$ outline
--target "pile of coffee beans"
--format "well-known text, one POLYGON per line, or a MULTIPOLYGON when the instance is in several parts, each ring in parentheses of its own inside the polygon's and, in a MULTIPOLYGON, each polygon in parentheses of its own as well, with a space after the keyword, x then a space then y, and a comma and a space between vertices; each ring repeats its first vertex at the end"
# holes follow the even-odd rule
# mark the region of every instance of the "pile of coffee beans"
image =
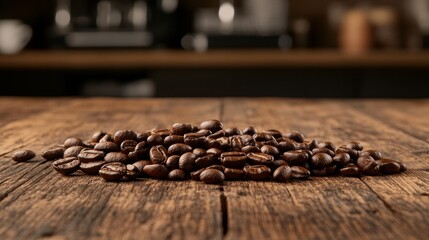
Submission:
MULTIPOLYGON (((141 132, 137 132, 129 130, 120 130, 112 135, 103 131, 95 132, 87 141, 77 137, 67 138, 62 145, 45 151, 41 154, 44 159, 54 161, 51 166, 58 172, 64 175, 68 175, 80 171, 89 175, 98 175, 107 181, 123 181, 144 178, 179 180, 185 180, 189 178, 209 184, 222 184, 224 180, 253 180, 257 181, 272 180, 280 182, 285 182, 294 179, 304 180, 312 176, 323 176, 339 174, 343 176, 354 177, 365 175, 395 174, 406 170, 405 165, 398 161, 384 158, 381 152, 376 150, 363 150, 363 146, 358 142, 350 142, 338 147, 329 141, 305 140, 303 134, 298 132, 283 133, 274 129, 259 131, 254 127, 248 127, 244 129, 233 128, 224 128, 222 123, 217 120, 207 120, 197 126, 187 123, 174 123, 171 129, 157 129, 141 132)), ((18 162, 26 161, 35 157, 35 152, 28 150, 14 152, 12 159, 18 162)))

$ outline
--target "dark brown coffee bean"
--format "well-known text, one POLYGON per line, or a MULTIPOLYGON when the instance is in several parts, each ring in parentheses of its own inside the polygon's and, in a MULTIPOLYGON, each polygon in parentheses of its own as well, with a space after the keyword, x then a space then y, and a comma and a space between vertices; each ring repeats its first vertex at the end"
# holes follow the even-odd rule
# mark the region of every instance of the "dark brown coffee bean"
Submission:
POLYGON ((207 169, 203 168, 201 169, 200 169, 196 171, 191 172, 190 175, 191 179, 196 181, 200 181, 200 174, 205 170, 207 169))
POLYGON ((285 152, 294 150, 298 149, 296 147, 295 142, 292 142, 294 141, 287 139, 289 140, 282 141, 278 143, 278 149, 283 152, 285 152))
POLYGON ((336 149, 335 153, 337 154, 341 153, 345 153, 349 154, 350 158, 353 162, 356 162, 357 158, 358 160, 359 155, 359 151, 354 149, 351 149, 343 147, 340 147, 336 149))
POLYGON ((112 135, 111 134, 107 134, 105 135, 101 138, 99 142, 114 142, 114 139, 112 135))
POLYGON ((90 139, 91 139, 91 141, 95 142, 99 142, 101 138, 105 136, 107 133, 103 131, 98 131, 96 132, 92 135, 90 139))
POLYGON ((211 131, 212 132, 216 132, 223 129, 223 124, 218 120, 206 120, 200 124, 200 129, 206 129, 211 131))
POLYGON ((226 136, 228 136, 241 135, 243 134, 241 130, 235 127, 233 127, 225 129, 226 136))
POLYGON ((134 151, 137 144, 138 144, 137 141, 133 140, 125 140, 121 143, 120 148, 121 152, 125 153, 126 154, 127 154, 134 151))
POLYGON ((327 148, 335 152, 336 148, 336 146, 331 142, 327 141, 325 142, 321 142, 318 144, 318 148, 327 148))
POLYGON ((271 169, 264 165, 248 165, 250 166, 245 166, 243 170, 245 171, 248 178, 252 180, 265 180, 269 178, 271 174, 271 169))
POLYGON ((205 129, 202 129, 198 131, 197 130, 196 134, 200 134, 199 135, 207 137, 208 136, 212 134, 213 133, 209 130, 205 129))
POLYGON ((319 153, 326 153, 332 157, 336 156, 335 155, 334 151, 330 150, 332 149, 324 148, 315 148, 311 150, 313 155, 319 153))
POLYGON ((252 152, 255 153, 261 152, 260 148, 259 148, 255 146, 246 146, 242 148, 241 151, 247 154, 252 152))
POLYGON ((103 160, 103 159, 105 155, 103 151, 91 149, 83 149, 77 156, 78 159, 83 163, 91 162, 96 161, 103 160))
POLYGON ((367 175, 377 175, 379 172, 379 167, 378 165, 372 157, 368 156, 360 156, 357 161, 357 165, 362 172, 367 175))
POLYGON ((149 165, 146 165, 143 169, 144 173, 150 177, 156 179, 163 179, 167 178, 168 174, 168 170, 164 165, 160 164, 153 164, 149 165))
POLYGON ((206 150, 202 148, 197 148, 192 151, 197 157, 201 157, 206 155, 206 150))
POLYGON ((311 150, 318 147, 318 143, 319 144, 317 140, 314 139, 307 143, 308 147, 309 145, 309 150, 311 150))
POLYGON ((243 167, 247 160, 247 157, 245 153, 241 152, 224 152, 223 154, 222 152, 220 159, 222 163, 222 165, 228 168, 243 168, 243 167))
POLYGON ((181 155, 187 152, 191 152, 192 151, 192 147, 186 144, 182 143, 176 143, 172 145, 168 148, 168 155, 181 155))
POLYGON ((301 166, 293 166, 291 167, 292 173, 292 178, 294 179, 303 180, 308 179, 310 175, 310 171, 306 168, 301 166))
POLYGON ((358 151, 359 151, 363 150, 363 145, 362 147, 361 143, 354 141, 350 142, 345 145, 345 147, 350 149, 354 149, 358 151))
POLYGON ((168 157, 165 164, 168 170, 178 169, 179 167, 179 162, 180 156, 178 155, 172 155, 168 157))
POLYGON ((379 166, 379 172, 382 174, 392 174, 399 173, 401 168, 399 164, 395 161, 390 159, 378 159, 380 160, 376 160, 376 162, 379 166))
POLYGON ((130 180, 133 180, 139 177, 140 176, 140 172, 138 168, 134 165, 128 164, 126 166, 126 178, 130 180))
POLYGON ((136 166, 140 173, 140 175, 143 175, 144 174, 143 170, 144 166, 152 164, 153 163, 149 160, 139 160, 141 161, 134 162, 133 165, 136 166))
POLYGON ((220 144, 219 148, 225 150, 225 151, 229 151, 231 149, 231 145, 230 138, 228 137, 222 137, 215 140, 220 144))
POLYGON ((295 149, 300 150, 310 150, 310 148, 308 144, 304 142, 300 143, 296 142, 295 145, 295 149))
POLYGON ((244 180, 246 177, 246 172, 244 170, 240 169, 229 168, 225 168, 224 171, 224 175, 226 180, 244 180))
POLYGON ((372 150, 365 150, 361 152, 360 153, 361 158, 363 156, 369 156, 373 158, 375 160, 382 159, 382 157, 383 157, 381 152, 380 151, 372 150))
POLYGON ((310 171, 312 176, 316 176, 320 177, 328 175, 325 168, 322 168, 318 169, 311 169, 310 171))
POLYGON ((205 168, 216 163, 217 157, 211 154, 210 155, 206 155, 201 157, 198 157, 195 161, 196 167, 199 168, 205 168))
POLYGON ((329 154, 325 153, 318 153, 314 155, 313 155, 311 159, 311 164, 316 168, 322 168, 327 167, 331 165, 333 161, 331 156, 329 154))
POLYGON ((278 149, 278 148, 275 147, 270 145, 263 145, 261 148, 261 152, 267 154, 271 155, 276 157, 280 155, 280 153, 278 149))
POLYGON ((253 135, 254 140, 258 142, 263 142, 275 140, 275 138, 270 134, 262 132, 258 132, 253 135))
POLYGON ((83 141, 83 144, 82 144, 85 148, 89 148, 93 149, 98 142, 90 141, 83 141))
POLYGON ((12 159, 17 162, 22 162, 27 161, 35 157, 35 153, 33 151, 29 150, 19 150, 21 151, 17 151, 12 154, 12 159))
POLYGON ((217 164, 213 165, 212 165, 205 168, 206 169, 216 169, 222 172, 224 172, 225 167, 221 165, 217 164))
POLYGON ((333 158, 333 163, 336 165, 340 166, 344 166, 349 163, 351 159, 348 153, 343 152, 341 153, 336 154, 333 158))
POLYGON ((283 155, 283 159, 291 166, 300 165, 304 165, 309 159, 309 157, 307 153, 302 150, 294 150, 292 151, 284 152, 283 155))
POLYGON ((57 160, 52 163, 53 168, 58 172, 63 175, 67 175, 71 174, 75 172, 79 169, 80 163, 80 161, 75 157, 68 157, 61 159, 57 160))
POLYGON ((360 171, 358 167, 354 164, 352 163, 350 163, 344 166, 344 167, 340 169, 340 174, 344 176, 351 177, 359 177, 360 175, 360 171))
POLYGON ((160 136, 162 135, 156 134, 151 134, 147 139, 147 144, 151 145, 149 146, 153 146, 162 145, 164 141, 164 139, 160 136))
POLYGON ((225 131, 226 130, 220 130, 207 136, 209 138, 216 139, 221 137, 225 137, 227 135, 225 131))
POLYGON ((242 133, 243 131, 243 134, 254 135, 257 131, 257 129, 255 127, 251 126, 248 127, 244 129, 243 129, 242 133))
POLYGON ((136 139, 134 139, 138 142, 142 142, 142 141, 146 142, 148 137, 151 135, 151 132, 138 132, 140 133, 136 133, 136 139))
POLYGON ((206 138, 204 135, 197 133, 188 133, 184 135, 184 143, 194 148, 203 147, 205 146, 206 142, 206 138))
POLYGON ((101 161, 95 161, 87 162, 85 163, 81 162, 80 167, 79 167, 81 171, 89 175, 95 175, 99 174, 99 171, 104 164, 106 164, 107 163, 103 160, 99 160, 101 161))
POLYGON ((284 160, 274 160, 270 166, 269 166, 271 169, 273 171, 279 167, 284 165, 288 165, 288 163, 284 160))
POLYGON ((67 139, 66 139, 63 144, 65 148, 68 148, 74 146, 83 146, 83 142, 82 139, 81 139, 77 137, 72 137, 67 139))
POLYGON ((187 152, 180 156, 179 161, 179 168, 183 170, 187 173, 188 173, 192 172, 195 168, 195 160, 197 159, 196 155, 191 152, 187 152))
POLYGON ((64 148, 60 147, 55 147, 57 148, 50 149, 42 152, 42 157, 46 159, 47 160, 53 160, 61 158, 63 158, 64 152, 64 148))
POLYGON ((150 159, 153 163, 160 164, 165 164, 166 161, 168 157, 168 153, 167 149, 164 146, 160 145, 156 145, 158 146, 154 146, 150 149, 149 156, 150 154, 150 159))
POLYGON ((112 152, 119 151, 119 145, 115 143, 110 141, 105 141, 107 142, 101 142, 97 143, 94 147, 95 150, 100 150, 106 152, 112 152))
POLYGON ((186 180, 186 174, 183 170, 179 169, 175 169, 171 170, 168 174, 168 179, 171 180, 181 181, 186 180))
POLYGON ((65 157, 63 158, 73 157, 77 157, 77 155, 85 148, 82 146, 74 146, 67 148, 64 152, 63 156, 65 157))
POLYGON ((211 148, 215 148, 219 149, 221 148, 221 144, 215 139, 207 138, 205 141, 205 148, 209 149, 211 148))
POLYGON ((223 151, 217 148, 211 148, 207 150, 206 153, 207 155, 212 154, 216 156, 218 159, 220 156, 223 152, 223 151))
POLYGON ((241 137, 241 135, 237 135, 229 137, 229 143, 233 151, 241 151, 241 149, 245 146, 246 146, 243 141, 241 137))
POLYGON ((121 152, 110 152, 105 155, 104 159, 107 163, 118 162, 125 164, 127 163, 129 159, 127 155, 121 152))
POLYGON ((187 133, 189 133, 193 131, 193 125, 188 123, 174 123, 172 126, 172 133, 178 135, 183 135, 187 133))
POLYGON ((251 153, 247 154, 247 158, 250 159, 253 164, 258 165, 270 165, 274 161, 274 157, 271 155, 267 154, 260 152, 262 153, 251 153))
POLYGON ((205 169, 205 170, 201 172, 200 177, 199 175, 200 180, 207 184, 223 184, 224 178, 225 178, 223 173, 221 171, 214 169, 205 169))
POLYGON ((284 135, 284 136, 298 143, 303 143, 304 141, 304 135, 302 133, 296 132, 289 132, 284 135))
POLYGON ((118 144, 119 146, 123 141, 128 140, 136 140, 137 135, 136 132, 129 130, 120 130, 115 133, 113 139, 114 137, 114 142, 118 144))
POLYGON ((152 134, 156 134, 161 136, 163 139, 168 136, 172 134, 172 131, 168 129, 155 129, 151 131, 152 134))
POLYGON ((281 132, 278 130, 274 129, 270 129, 268 130, 262 131, 263 133, 267 133, 273 136, 275 139, 280 138, 283 136, 281 132))
POLYGON ((404 163, 397 161, 398 165, 399 163, 400 168, 400 172, 406 171, 407 169, 406 165, 404 163))
POLYGON ((100 170, 99 169, 99 174, 104 180, 109 181, 118 181, 123 180, 126 175, 127 171, 127 170, 126 166, 122 163, 118 162, 111 162, 113 163, 108 163, 102 166, 100 170))
POLYGON ((279 167, 274 171, 273 175, 273 179, 278 182, 284 182, 290 179, 291 179, 292 175, 292 171, 290 167, 288 165, 284 165, 279 167))
POLYGON ((133 151, 129 153, 128 154, 129 159, 134 160, 132 161, 137 161, 141 159, 145 159, 149 158, 149 154, 148 156, 151 147, 146 145, 145 141, 138 143, 133 151))
POLYGON ((184 137, 180 135, 170 135, 164 138, 164 146, 168 147, 174 144, 179 143, 184 143, 184 137))
POLYGON ((333 165, 329 166, 324 168, 326 172, 326 175, 333 175, 337 173, 338 171, 338 167, 339 166, 333 165))

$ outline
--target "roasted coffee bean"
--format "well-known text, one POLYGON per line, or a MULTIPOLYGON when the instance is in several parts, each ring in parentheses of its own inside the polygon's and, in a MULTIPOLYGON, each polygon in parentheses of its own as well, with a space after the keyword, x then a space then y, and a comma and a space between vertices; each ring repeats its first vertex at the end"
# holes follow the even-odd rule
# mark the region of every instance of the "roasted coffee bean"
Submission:
POLYGON ((201 181, 202 181, 207 184, 222 184, 224 180, 224 175, 221 171, 214 169, 205 169, 205 170, 201 172, 199 177, 201 181))
POLYGON ((302 133, 296 132, 289 132, 284 135, 284 136, 298 143, 303 143, 304 141, 304 135, 302 133))
POLYGON ((160 145, 156 145, 158 146, 153 146, 150 150, 149 154, 150 158, 151 161, 156 164, 165 164, 168 157, 168 152, 167 150, 164 146, 160 145))
POLYGON ((281 132, 279 130, 273 129, 269 129, 261 132, 266 133, 267 133, 273 136, 275 139, 280 138, 283 136, 281 132))
POLYGON ((257 131, 257 129, 255 127, 251 126, 248 127, 244 129, 243 129, 242 133, 243 131, 243 134, 254 135, 257 131))
POLYGON ((358 150, 342 147, 340 147, 336 149, 335 153, 337 154, 341 153, 345 153, 349 154, 350 158, 353 162, 357 162, 355 161, 357 160, 359 156, 359 152, 358 150))
POLYGON ((334 164, 339 166, 343 166, 349 163, 351 159, 350 158, 349 154, 344 152, 336 154, 333 158, 333 162, 334 164))
POLYGON ((205 129, 202 129, 198 131, 195 133, 206 137, 212 134, 213 133, 209 130, 205 129))
POLYGON ((350 149, 354 149, 358 151, 359 151, 363 150, 363 145, 362 147, 361 143, 354 141, 350 142, 345 145, 345 147, 350 149))
POLYGON ((109 181, 118 181, 123 180, 126 175, 127 171, 127 170, 126 166, 122 163, 118 162, 111 162, 113 163, 108 163, 102 166, 100 170, 99 169, 99 174, 104 180, 109 181))
POLYGON ((200 181, 200 174, 205 170, 207 169, 203 168, 201 169, 200 169, 196 171, 191 172, 190 175, 191 179, 196 181, 200 181))
POLYGON ((33 151, 29 150, 19 150, 21 151, 17 151, 12 154, 12 159, 17 162, 22 162, 27 161, 35 157, 35 153, 33 151))
POLYGON ((197 133, 188 133, 184 135, 184 143, 194 148, 203 147, 204 147, 206 142, 206 138, 204 135, 197 133))
POLYGON ((330 150, 332 149, 324 148, 315 148, 311 150, 313 155, 319 153, 326 153, 332 157, 336 156, 335 155, 334 151, 330 150))
POLYGON ((192 147, 186 144, 182 143, 176 143, 172 145, 168 148, 168 155, 181 155, 187 152, 191 152, 192 151, 192 147))
POLYGON ((278 148, 275 147, 270 145, 263 145, 261 148, 261 152, 267 154, 274 156, 275 156, 275 157, 280 155, 280 153, 278 149, 278 148))
POLYGON ((163 179, 167 178, 168 174, 169 173, 167 167, 161 164, 152 164, 150 165, 146 165, 143 169, 144 173, 150 177, 156 179, 163 179))
POLYGON ((244 180, 246 177, 246 172, 244 170, 240 169, 229 168, 225 168, 224 171, 224 175, 226 180, 244 180))
POLYGON ((225 131, 226 130, 220 130, 207 136, 209 138, 216 139, 221 137, 225 137, 227 135, 225 131))
POLYGON ((151 147, 150 146, 146 146, 146 142, 143 141, 143 142, 138 143, 133 151, 129 153, 128 154, 129 159, 136 161, 142 159, 149 158, 149 156, 148 155, 151 147))
POLYGON ((199 168, 203 168, 207 167, 216 163, 216 161, 217 157, 211 154, 210 155, 206 155, 201 157, 198 157, 195 161, 196 167, 199 168))
POLYGON ((379 166, 379 172, 382 174, 392 174, 399 173, 401 168, 399 164, 395 161, 390 159, 378 159, 380 160, 376 160, 376 162, 379 166))
POLYGON ((65 148, 68 148, 74 146, 83 146, 83 142, 82 139, 81 139, 77 137, 72 137, 67 139, 66 139, 63 144, 65 148))
POLYGON ((206 169, 216 169, 222 172, 224 172, 225 167, 221 165, 217 164, 213 165, 212 165, 205 168, 206 169))
POLYGON ((303 142, 301 143, 295 143, 295 149, 300 150, 310 150, 310 148, 307 143, 303 142))
POLYGON ((314 150, 313 149, 318 147, 318 143, 319 144, 317 140, 314 139, 307 143, 307 146, 308 144, 310 150, 314 150))
POLYGON ((127 155, 121 152, 109 152, 111 153, 107 153, 104 157, 104 159, 107 163, 118 162, 126 164, 127 163, 129 159, 127 155))
POLYGON ((270 134, 263 132, 258 132, 253 135, 253 139, 258 142, 263 142, 275 140, 275 138, 270 134))
POLYGON ((288 165, 284 165, 279 167, 274 171, 273 175, 273 179, 278 182, 284 182, 290 179, 291 179, 292 175, 292 171, 290 167, 288 165))
POLYGON ((164 139, 160 136, 162 135, 156 134, 152 134, 147 138, 146 142, 151 146, 153 146, 162 145, 164 141, 164 139))
POLYGON ((247 154, 247 158, 250 159, 251 162, 256 165, 270 165, 274 161, 274 157, 271 155, 264 153, 260 152, 262 153, 251 153, 247 154))
POLYGON ((373 158, 375 160, 382 159, 382 157, 383 157, 381 152, 380 151, 372 150, 365 150, 361 152, 360 153, 360 157, 365 156, 369 156, 373 158))
POLYGON ((220 144, 220 147, 219 148, 227 151, 230 150, 231 146, 230 139, 229 137, 222 137, 215 140, 220 144))
POLYGON ((121 143, 120 148, 121 152, 125 153, 126 154, 127 154, 134 151, 137 144, 138 144, 137 141, 133 140, 125 140, 121 143))
POLYGON ((93 149, 98 142, 90 141, 83 141, 83 144, 82 144, 85 148, 89 148, 93 149))
POLYGON ((325 142, 321 142, 318 144, 318 148, 327 148, 335 152, 336 148, 336 146, 331 142, 327 141, 325 142))
POLYGON ((226 136, 228 136, 241 135, 243 134, 241 130, 235 127, 233 127, 225 129, 226 136))
POLYGON ((172 133, 178 135, 183 135, 187 133, 189 133, 193 131, 193 125, 188 123, 174 123, 172 126, 172 133))
POLYGON ((200 124, 200 129, 207 129, 214 133, 215 132, 216 132, 223 129, 223 124, 218 120, 206 120, 200 124))
POLYGON ((316 168, 322 168, 330 166, 333 162, 332 158, 329 154, 325 153, 317 153, 311 157, 311 164, 316 168))
POLYGON ((136 141, 138 142, 142 142, 142 141, 146 142, 148 137, 151 135, 151 132, 139 132, 141 133, 136 133, 136 141))
POLYGON ((118 144, 119 146, 123 141, 128 140, 136 140, 137 135, 136 132, 129 130, 120 130, 115 133, 113 139, 114 137, 114 142, 118 144))
POLYGON ((367 175, 377 175, 379 172, 379 166, 371 156, 360 156, 357 161, 357 165, 362 172, 367 175))
POLYGON ((205 148, 209 149, 210 148, 216 148, 220 149, 221 148, 221 144, 215 139, 207 138, 205 142, 205 148))
POLYGON ((308 179, 310 175, 310 171, 306 168, 301 166, 293 166, 291 167, 292 173, 292 178, 294 179, 303 180, 308 179))
POLYGON ((201 157, 206 155, 206 150, 202 148, 197 148, 192 151, 197 157, 201 157))
POLYGON ((195 167, 195 160, 197 159, 196 155, 191 152, 187 152, 180 156, 179 161, 179 168, 183 170, 187 173, 190 173, 195 167))
POLYGON ((211 148, 207 150, 206 153, 207 155, 212 154, 216 156, 217 158, 221 156, 220 155, 224 152, 223 151, 217 148, 211 148))
POLYGON ((311 169, 310 171, 312 176, 317 176, 319 177, 328 175, 325 168, 322 168, 318 169, 311 169))
POLYGON ((168 147, 174 144, 179 143, 184 143, 184 137, 181 135, 170 135, 164 138, 164 146, 168 147))
POLYGON ((283 152, 285 152, 295 150, 297 149, 295 143, 291 140, 287 139, 289 140, 285 140, 278 143, 278 149, 283 152))
POLYGON ((283 159, 291 166, 300 165, 304 165, 309 159, 308 153, 307 153, 302 150, 294 150, 292 151, 284 152, 283 155, 283 159))
POLYGON ((61 159, 57 160, 52 163, 53 168, 58 172, 63 175, 67 175, 71 174, 75 172, 79 169, 80 163, 80 161, 75 157, 68 157, 61 159))
POLYGON ((400 172, 406 171, 407 169, 406 165, 404 163, 397 161, 395 161, 399 164, 400 168, 400 172))
POLYGON ((340 174, 344 176, 351 177, 359 177, 360 175, 360 171, 358 167, 354 164, 352 163, 350 163, 344 166, 344 167, 340 169, 340 174))
POLYGON ((248 178, 252 180, 265 180, 269 178, 271 174, 271 169, 264 165, 248 165, 250 166, 245 166, 243 170, 245 171, 248 178))
POLYGON ((112 135, 111 134, 107 134, 105 135, 101 138, 99 142, 114 142, 114 139, 112 135))
POLYGON ((101 138, 105 136, 107 133, 103 131, 98 131, 96 132, 92 135, 90 139, 91 139, 91 141, 95 142, 99 142, 101 138))
POLYGON ((338 171, 338 167, 336 165, 332 165, 324 168, 326 172, 327 175, 332 175, 337 173, 338 171))
POLYGON ((222 152, 220 159, 222 163, 222 165, 228 168, 242 168, 246 162, 247 161, 247 157, 245 153, 241 152, 224 152, 223 154, 222 152))
POLYGON ((64 152, 63 156, 65 157, 63 158, 73 157, 77 157, 78 155, 84 148, 83 146, 74 146, 67 148, 64 152))
POLYGON ((104 164, 106 164, 107 163, 103 160, 98 160, 100 161, 96 161, 86 162, 87 163, 81 162, 81 163, 79 167, 80 170, 85 173, 89 175, 95 175, 99 174, 99 171, 104 164))
POLYGON ((229 137, 229 142, 232 150, 235 151, 241 151, 241 149, 245 146, 246 146, 243 141, 241 137, 241 135, 237 135, 229 137))
POLYGON ((168 129, 156 129, 154 130, 150 133, 155 134, 156 134, 160 135, 163 139, 168 136, 172 134, 172 131, 168 129))
POLYGON ((288 165, 288 163, 284 160, 278 159, 280 160, 274 160, 270 166, 269 166, 271 169, 273 171, 279 167, 284 165, 288 165))
POLYGON ((126 167, 126 178, 130 180, 133 180, 137 178, 138 176, 139 178, 140 173, 139 169, 134 165, 131 164, 127 164, 126 167))
POLYGON ((106 152, 112 152, 119 151, 119 145, 114 142, 108 141, 104 142, 101 142, 97 143, 94 147, 95 150, 100 150, 106 152))
POLYGON ((186 174, 183 170, 179 169, 174 169, 168 173, 168 179, 171 180, 181 181, 186 180, 186 174))
POLYGON ((140 175, 143 175, 144 174, 143 171, 144 166, 152 164, 153 163, 149 160, 139 160, 141 161, 134 162, 133 165, 136 166, 140 173, 140 175))
POLYGON ((246 146, 242 148, 241 151, 247 154, 252 152, 254 153, 261 152, 260 148, 259 148, 255 146, 246 146))
POLYGON ((47 160, 53 160, 58 159, 63 157, 64 153, 64 148, 60 147, 56 147, 42 152, 41 156, 47 160))
POLYGON ((77 156, 77 157, 82 163, 86 163, 96 161, 103 160, 103 159, 105 155, 103 151, 91 149, 83 149, 77 156))
POLYGON ((179 167, 179 162, 180 156, 178 155, 172 155, 168 157, 165 164, 168 170, 178 169, 179 167))

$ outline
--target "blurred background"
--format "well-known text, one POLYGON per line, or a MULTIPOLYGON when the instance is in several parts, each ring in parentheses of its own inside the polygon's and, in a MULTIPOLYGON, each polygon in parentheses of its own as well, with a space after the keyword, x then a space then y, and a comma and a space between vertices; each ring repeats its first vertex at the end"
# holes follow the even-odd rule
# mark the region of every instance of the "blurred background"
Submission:
POLYGON ((349 98, 416 98, 429 97, 429 0, 316 0, 209 0, 203 1, 175 0, 0 0, 0 96, 77 96, 160 97, 266 96, 349 98))

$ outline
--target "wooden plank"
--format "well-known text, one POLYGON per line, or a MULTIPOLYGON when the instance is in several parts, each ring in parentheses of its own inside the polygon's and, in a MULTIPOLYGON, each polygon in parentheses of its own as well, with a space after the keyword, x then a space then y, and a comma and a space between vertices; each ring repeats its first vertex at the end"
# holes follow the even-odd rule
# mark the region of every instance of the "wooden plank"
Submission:
MULTIPOLYGON (((225 185, 225 194, 228 200, 228 221, 229 225, 227 238, 233 239, 238 236, 252 237, 253 235, 278 238, 285 237, 282 228, 287 227, 295 231, 287 231, 295 238, 301 238, 302 235, 294 235, 297 231, 303 234, 312 234, 310 238, 324 239, 341 238, 356 238, 358 233, 360 238, 376 238, 382 236, 389 239, 405 238, 424 239, 428 234, 428 218, 424 219, 428 211, 427 196, 415 194, 416 191, 426 192, 428 185, 421 172, 407 174, 388 177, 364 177, 363 182, 358 179, 340 178, 317 178, 313 181, 280 185, 274 188, 278 196, 261 197, 256 205, 245 204, 255 198, 252 196, 265 189, 256 189, 246 188, 246 184, 238 183, 225 185), (403 181, 409 182, 409 193, 397 188, 389 189, 388 193, 393 193, 402 200, 396 202, 394 198, 386 198, 376 190, 378 182, 371 182, 367 179, 374 179, 388 186, 403 181), (315 199, 310 204, 306 201, 305 215, 300 209, 288 208, 289 204, 278 205, 278 202, 294 201, 297 195, 302 199, 315 199), (354 223, 355 209, 359 214, 359 218, 365 218, 364 222, 354 223), (253 232, 243 231, 245 226, 254 226, 253 232), (299 217, 300 221, 287 217, 294 214, 299 217), (405 199, 411 200, 408 207, 403 206, 405 199), (278 206, 267 211, 268 206, 278 206), (353 233, 355 226, 361 230, 353 233), (351 205, 354 207, 353 212, 347 207, 351 205), (331 229, 324 233, 323 229, 331 229), (233 197, 240 194, 245 196, 233 197), (354 226, 349 228, 341 226, 354 226)), ((385 151, 387 156, 402 160, 412 169, 428 166, 425 162, 409 153, 415 146, 427 146, 426 143, 385 125, 354 110, 350 106, 333 101, 304 100, 264 99, 251 100, 247 99, 230 99, 225 102, 223 118, 226 126, 237 126, 242 128, 252 124, 261 129, 275 128, 283 131, 294 130, 303 132, 310 138, 321 140, 330 140, 338 144, 353 140, 360 140, 365 146, 385 151)))
MULTIPOLYGON (((205 239, 209 238, 218 239, 222 237, 222 212, 219 187, 207 186, 199 183, 158 181, 147 180, 127 183, 105 183, 101 178, 85 176, 62 177, 51 168, 49 162, 40 162, 35 165, 30 163, 14 164, 0 173, 0 200, 0 236, 4 236, 8 239, 23 239, 45 237, 78 239, 83 238, 123 239, 145 238, 149 239, 186 238, 205 239)), ((177 121, 190 122, 196 124, 207 118, 215 118, 219 117, 220 101, 205 99, 194 100, 190 99, 174 99, 170 100, 152 99, 143 100, 125 99, 78 99, 70 102, 62 108, 34 115, 24 119, 10 123, 0 128, 1 152, 7 152, 14 148, 17 143, 24 147, 40 151, 48 146, 62 141, 69 136, 85 137, 94 131, 102 129, 111 132, 121 129, 145 130, 155 127, 166 127, 177 121)), ((1 164, 10 163, 10 159, 6 157, 0 157, 1 164)))

